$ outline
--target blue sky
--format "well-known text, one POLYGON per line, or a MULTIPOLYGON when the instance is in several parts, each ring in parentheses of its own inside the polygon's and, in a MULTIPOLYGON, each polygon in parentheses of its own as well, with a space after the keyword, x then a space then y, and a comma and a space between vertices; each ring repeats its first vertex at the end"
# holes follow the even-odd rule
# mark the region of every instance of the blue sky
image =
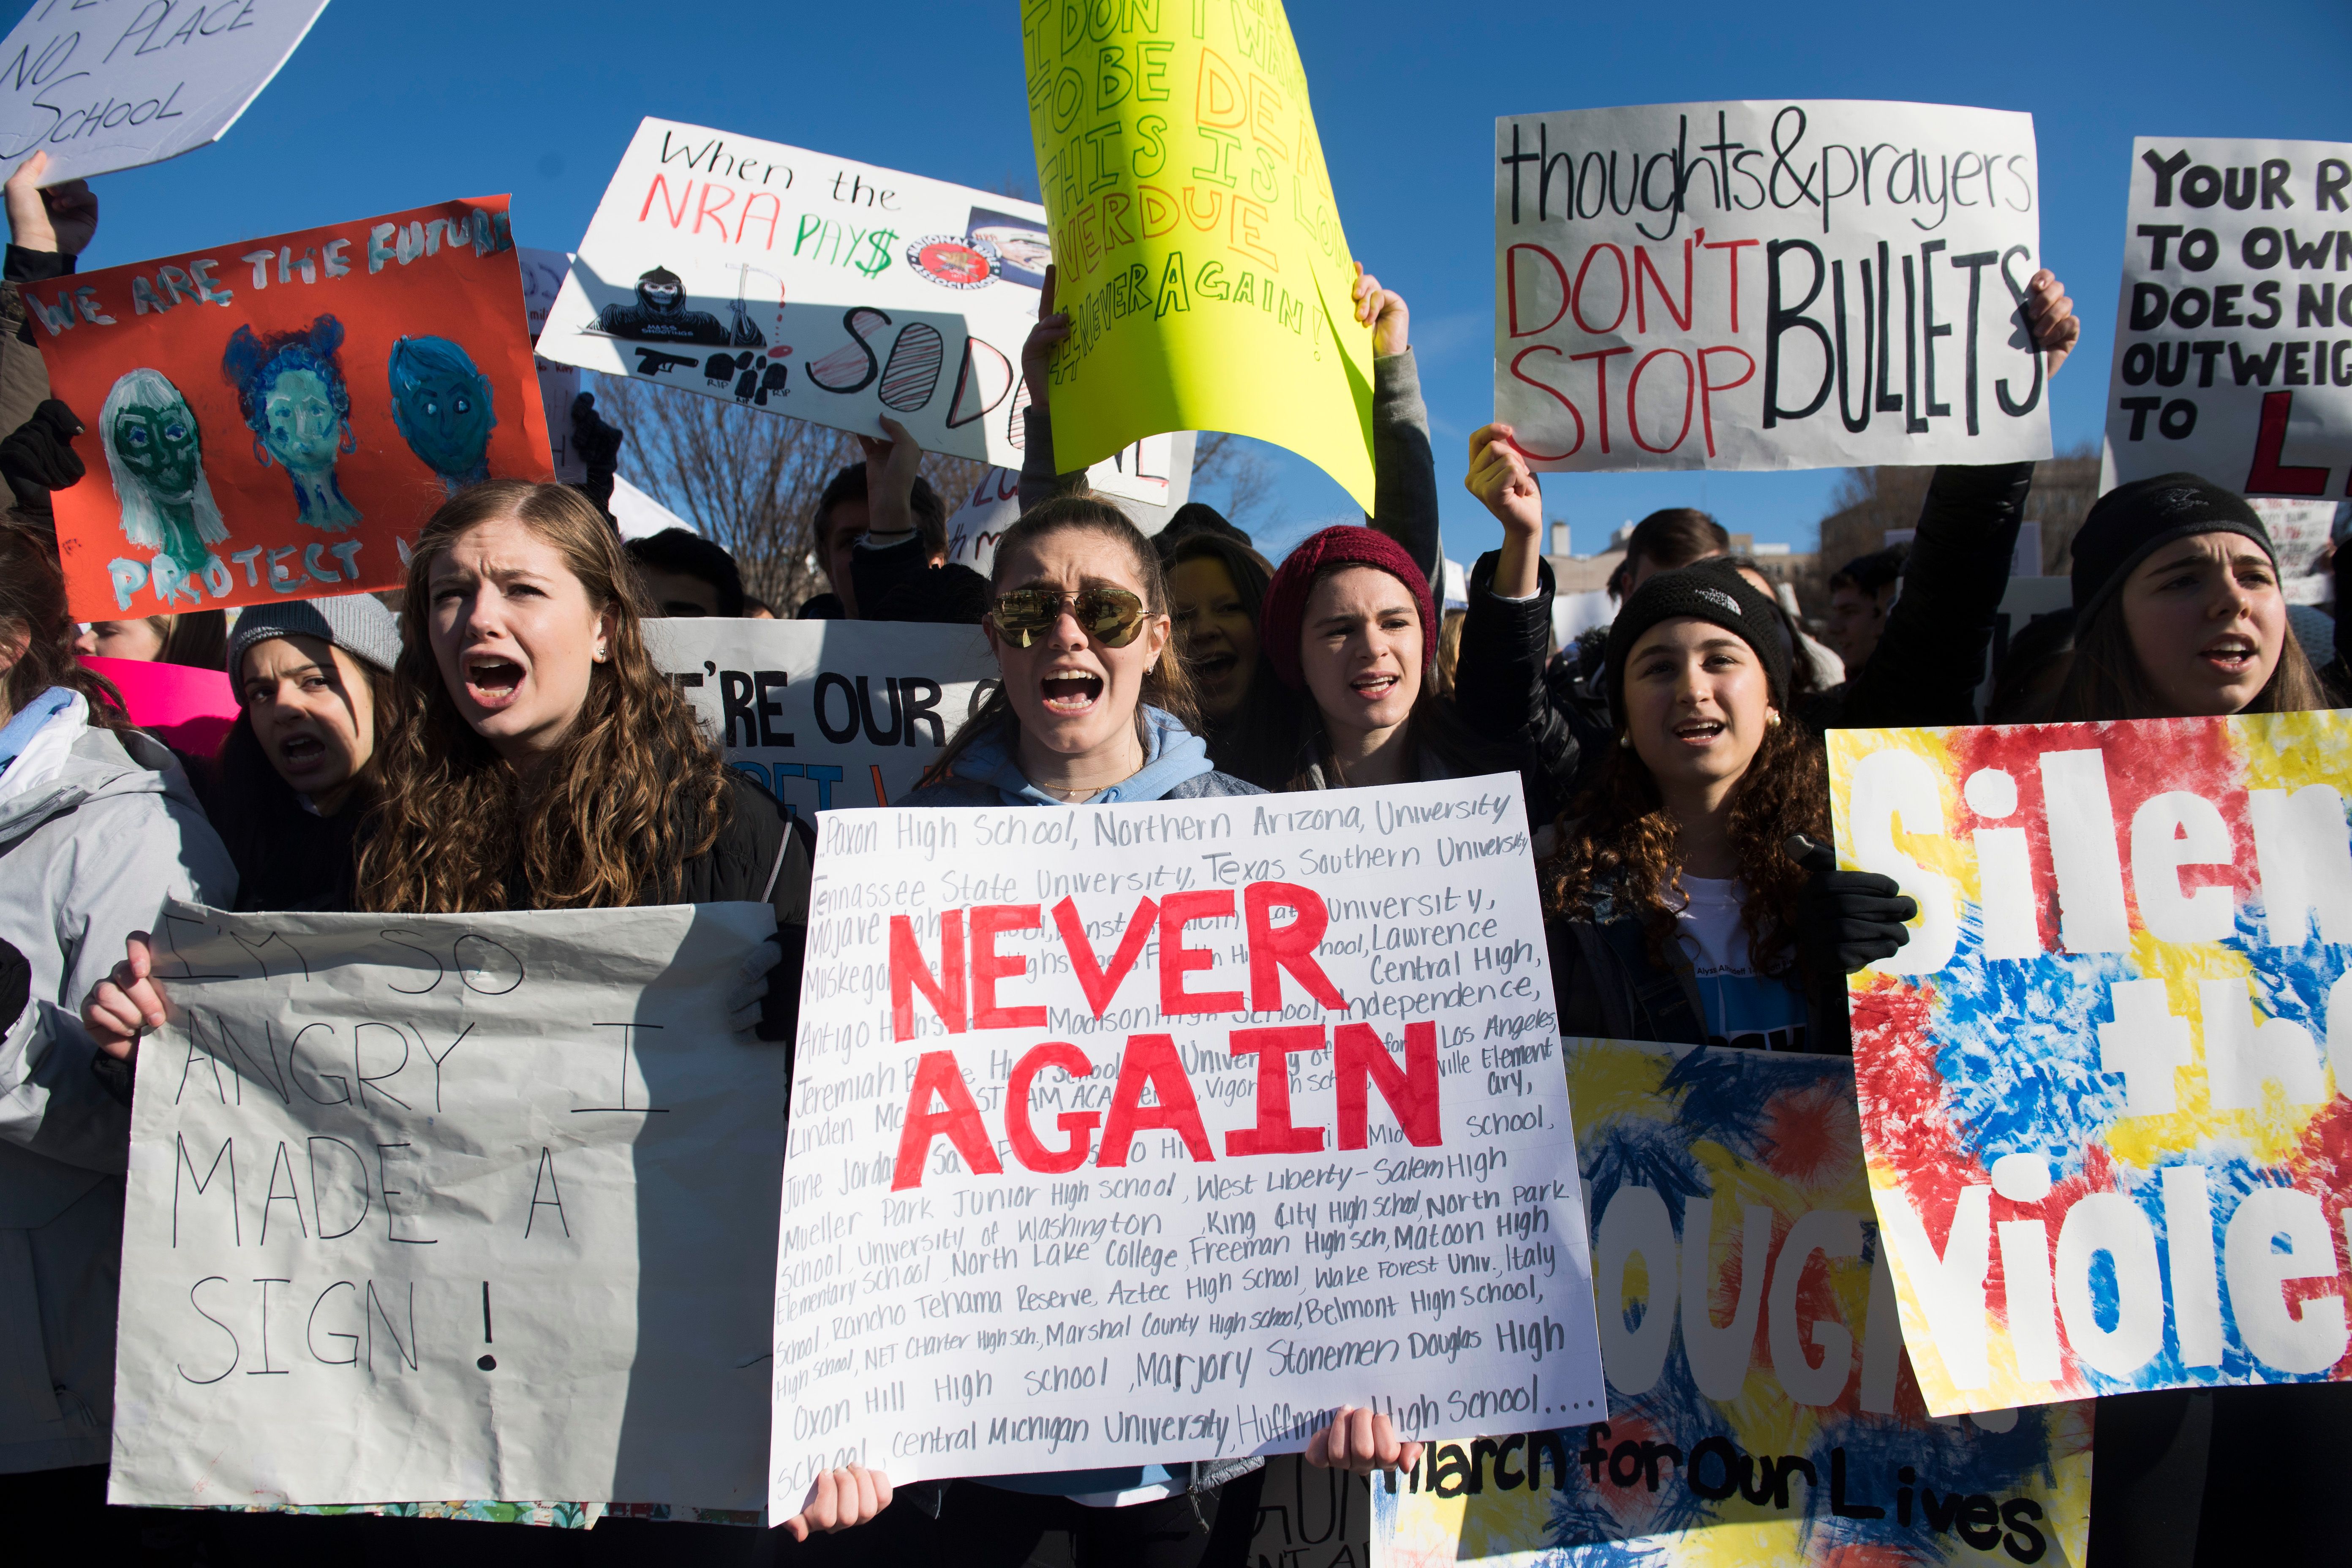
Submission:
MULTIPOLYGON (((2120 262, 2127 160, 2137 133, 2340 139, 2351 133, 2352 5, 2344 0, 2147 0, 1950 9, 1847 0, 1779 7, 1709 0, 1614 11, 1588 4, 1470 7, 1385 0, 1289 0, 1329 165, 1355 255, 1408 299, 1435 433, 1449 552, 1464 561, 1499 540, 1498 530, 1458 484, 1467 435, 1491 414, 1492 122, 1496 114, 1635 103, 1766 97, 1909 99, 2032 111, 2042 156, 2042 246, 2086 321, 2085 349, 2053 386, 2059 445, 2097 438, 2120 262)), ((85 265, 97 267, 471 195, 511 192, 519 239, 565 248, 577 241, 633 127, 646 113, 688 120, 986 188, 1033 180, 1014 0, 646 7, 580 0, 561 6, 441 0, 339 0, 225 142, 167 163, 101 179, 102 228, 85 265)), ((1547 477, 1547 510, 1571 521, 1574 550, 1591 552, 1620 522, 1664 505, 1700 504, 1736 530, 1807 548, 1836 472, 1547 477)), ((1283 454, 1270 544, 1352 512, 1344 493, 1308 464, 1283 454)))

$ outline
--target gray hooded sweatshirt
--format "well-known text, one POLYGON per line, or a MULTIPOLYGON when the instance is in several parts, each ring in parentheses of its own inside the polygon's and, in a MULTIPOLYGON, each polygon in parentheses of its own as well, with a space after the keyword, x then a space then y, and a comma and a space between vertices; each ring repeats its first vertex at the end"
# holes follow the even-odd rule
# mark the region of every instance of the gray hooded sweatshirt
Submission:
POLYGON ((237 885, 232 865, 169 750, 143 733, 117 734, 87 723, 88 706, 78 698, 51 720, 0 780, 0 937, 23 952, 31 967, 30 1002, 0 1037, 0 1474, 104 1463, 109 1459, 118 1289, 131 1110, 90 1070, 95 1048, 79 1022, 81 1001, 121 957, 129 932, 153 930, 165 900, 176 897, 226 908, 237 885))

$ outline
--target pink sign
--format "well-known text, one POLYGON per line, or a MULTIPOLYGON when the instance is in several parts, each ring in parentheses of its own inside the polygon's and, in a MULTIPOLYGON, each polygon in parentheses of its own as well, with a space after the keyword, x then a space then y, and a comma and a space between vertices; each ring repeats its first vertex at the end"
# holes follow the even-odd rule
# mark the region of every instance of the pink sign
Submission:
POLYGON ((156 661, 85 656, 83 665, 110 680, 121 693, 132 721, 185 754, 210 757, 216 752, 239 711, 231 683, 225 672, 156 661))

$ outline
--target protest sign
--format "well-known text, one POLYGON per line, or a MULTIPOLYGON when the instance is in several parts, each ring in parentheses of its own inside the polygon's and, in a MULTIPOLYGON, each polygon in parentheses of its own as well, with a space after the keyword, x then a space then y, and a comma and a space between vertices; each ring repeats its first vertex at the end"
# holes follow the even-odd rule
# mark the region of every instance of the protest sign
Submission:
POLYGON ((1829 732, 1838 842, 1846 863, 1895 878, 1923 910, 1906 948, 1850 983, 1857 1083, 1871 1183, 1902 1304, 1904 1331, 1928 1407, 1940 1414, 2156 1387, 2340 1380, 2352 1372, 2336 1244, 2352 1135, 2336 1104, 2351 1006, 2352 846, 2339 789, 2352 734, 2336 713, 2295 713, 2091 724, 1829 732))
POLYGON ((2352 284, 2337 277, 2352 266, 2352 142, 2142 137, 2136 140, 2106 422, 2106 440, 2118 482, 2189 470, 2247 495, 2315 499, 2352 494, 2352 284))
POLYGON ((521 289, 504 195, 465 200, 26 286, 25 296, 55 393, 88 422, 99 450, 83 479, 53 496, 70 608, 83 619, 159 614, 392 587, 402 582, 408 543, 445 499, 488 477, 549 479, 548 437, 524 329, 521 289))
POLYGON ((2001 462, 2048 458, 2052 450, 2041 356, 2030 347, 2019 302, 2040 261, 2036 148, 2030 114, 1900 102, 1768 100, 1677 104, 1504 117, 1496 120, 1495 406, 1535 468, 1564 471, 2001 462))
POLYGON ((274 77, 324 9, 327 0, 240 0, 240 4, 210 5, 176 1, 38 0, 0 45, 0 163, 11 163, 39 150, 50 154, 43 183, 53 184, 166 160, 218 140, 274 77))
POLYGON ((1055 352, 1050 394, 1057 470, 1085 468, 1144 436, 1178 429, 1234 431, 1281 445, 1320 466, 1369 512, 1372 505, 1370 333, 1354 319, 1355 272, 1312 113, 1304 68, 1279 0, 1230 5, 1076 5, 1023 0, 1024 58, 1038 176, 1059 260, 1055 307, 1071 314, 1074 334, 1055 352))
MULTIPOLYGON (((587 469, 572 445, 572 406, 583 388, 580 369, 538 356, 534 351, 534 364, 550 437, 551 458, 556 481, 573 485, 585 483, 587 469)), ((563 252, 528 247, 516 247, 524 293, 527 327, 535 350, 550 310, 569 272, 570 258, 563 252)))
POLYGON ((1017 468, 1025 436, 1019 352, 1034 322, 1048 247, 1044 211, 1034 204, 798 148, 650 117, 640 123, 582 242, 539 345, 543 356, 602 374, 629 377, 877 437, 886 413, 908 427, 924 448, 1017 468))
POLYGON ((980 627, 871 622, 677 618, 646 621, 644 627, 649 655, 689 701, 704 729, 726 749, 729 760, 798 816, 853 806, 884 806, 908 792, 997 684, 997 666, 980 627))
MULTIPOLYGON (((1156 535, 1189 500, 1196 437, 1192 431, 1146 437, 1086 470, 1087 488, 1111 500, 1146 536, 1156 535)), ((983 474, 962 506, 948 519, 949 561, 988 575, 992 566, 996 541, 1020 516, 1018 471, 993 468, 983 474)))
POLYGON ((786 1053, 728 1027, 743 965, 774 929, 772 910, 751 904, 453 916, 240 914, 171 904, 155 936, 172 1020, 141 1042, 126 1211, 110 1501, 168 1506, 551 1499, 757 1509, 764 1493, 763 1384, 786 1053))
POLYGON ((2034 1563, 2083 1561, 2090 1513, 2089 1407, 2065 1403, 1941 1421, 1927 1416, 1908 1378, 1885 1250, 1873 1231, 1850 1064, 1835 1058, 1576 1040, 1568 1045, 1568 1081, 1593 1232, 1600 1331, 1610 1387, 1606 1418, 1486 1442, 1435 1444, 1401 1481, 1374 1482, 1374 1527, 1383 1563, 1411 1568, 1469 1560, 1585 1568, 1622 1563, 2034 1563))
POLYGON ((1525 817, 1516 774, 1301 797, 1245 797, 1058 809, 836 811, 821 818, 778 1265, 772 1502, 797 1503, 815 1468, 858 1459, 899 1480, 1297 1452, 1335 1405, 1377 1402, 1408 1436, 1475 1435, 1599 1415, 1601 1382, 1572 1145, 1525 817))
POLYGON ((174 749, 192 756, 211 757, 215 753, 241 710, 231 679, 226 672, 149 660, 84 656, 80 662, 114 684, 134 725, 154 732, 174 749))

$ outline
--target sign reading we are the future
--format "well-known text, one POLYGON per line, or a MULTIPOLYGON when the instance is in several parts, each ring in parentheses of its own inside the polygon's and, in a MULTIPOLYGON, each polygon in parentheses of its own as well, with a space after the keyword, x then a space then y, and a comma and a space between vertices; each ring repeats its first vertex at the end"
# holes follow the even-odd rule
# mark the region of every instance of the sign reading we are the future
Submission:
POLYGON ((2023 289, 2040 264, 2038 160, 2028 113, 1901 102, 1761 100, 1675 104, 1502 117, 1496 121, 1495 407, 1537 469, 1769 468, 2039 459, 2052 453, 2042 363, 2022 325, 2023 289))
POLYGON ((2352 731, 2336 713, 2301 712, 2111 723, 1831 732, 1837 839, 1849 863, 1895 878, 1923 910, 1906 947, 1850 982, 1857 1087, 1870 1175, 1914 1364, 1930 1411, 1947 1414, 2142 1389, 2352 1378, 2352 1338, 2340 1253, 2352 1136, 2341 1106, 2352 1027, 2352 839, 2339 787, 2352 761, 2352 731))
POLYGON ((902 1480, 1296 1452, 1336 1405, 1378 1402, 1407 1436, 1474 1435, 1597 1418, 1604 1411, 1581 1205, 1524 808, 1515 775, 1297 797, 1255 796, 1073 808, 835 810, 822 819, 805 968, 777 1282, 772 1500, 789 1513, 819 1468, 862 1461, 902 1480))

